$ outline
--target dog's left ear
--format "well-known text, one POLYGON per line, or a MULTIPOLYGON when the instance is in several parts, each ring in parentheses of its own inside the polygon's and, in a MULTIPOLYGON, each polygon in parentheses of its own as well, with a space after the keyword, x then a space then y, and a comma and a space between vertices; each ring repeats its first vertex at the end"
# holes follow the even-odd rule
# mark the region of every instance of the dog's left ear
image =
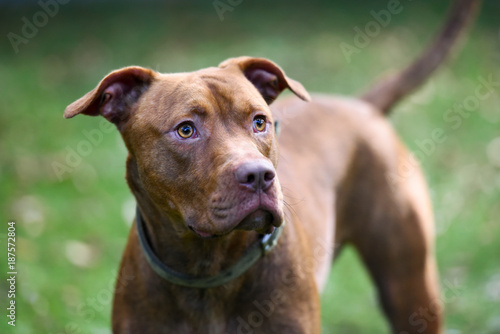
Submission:
POLYGON ((221 63, 219 67, 224 68, 233 65, 238 66, 248 80, 253 83, 253 84, 261 94, 267 103, 271 104, 284 89, 288 88, 296 95, 304 101, 310 101, 311 98, 309 94, 302 85, 302 84, 286 76, 283 70, 273 62, 264 58, 239 57, 229 59, 221 63))

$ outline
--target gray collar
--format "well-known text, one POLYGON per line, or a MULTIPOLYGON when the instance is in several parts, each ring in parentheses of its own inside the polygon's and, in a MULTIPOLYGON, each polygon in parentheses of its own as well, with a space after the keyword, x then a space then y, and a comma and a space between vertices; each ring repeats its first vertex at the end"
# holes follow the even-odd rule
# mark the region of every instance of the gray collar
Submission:
POLYGON ((248 248, 236 264, 231 267, 221 271, 216 276, 202 277, 195 277, 177 272, 165 265, 155 254, 145 233, 143 218, 137 206, 136 215, 136 223, 140 244, 144 254, 148 262, 154 271, 160 276, 171 283, 187 287, 198 288, 211 288, 223 285, 235 279, 240 276, 245 272, 262 257, 272 250, 276 245, 284 227, 284 223, 270 234, 263 235, 253 244, 248 248))

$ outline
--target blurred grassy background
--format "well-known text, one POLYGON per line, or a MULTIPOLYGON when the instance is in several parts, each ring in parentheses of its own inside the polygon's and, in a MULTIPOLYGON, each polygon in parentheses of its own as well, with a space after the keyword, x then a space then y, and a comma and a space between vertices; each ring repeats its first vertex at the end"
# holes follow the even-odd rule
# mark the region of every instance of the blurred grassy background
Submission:
MULTIPOLYGON (((371 20, 370 11, 387 8, 388 1, 328 2, 244 1, 220 19, 211 1, 170 1, 162 5, 151 2, 106 2, 74 0, 59 7, 59 12, 15 53, 7 37, 2 38, 0 53, 0 151, 1 222, 17 221, 17 264, 18 268, 17 327, 8 327, 2 311, 1 333, 109 333, 111 301, 114 280, 134 210, 134 203, 123 178, 126 152, 117 132, 101 132, 103 139, 92 145, 82 161, 58 178, 53 163, 64 164, 70 150, 81 149, 87 132, 100 127, 102 119, 87 117, 63 120, 64 107, 88 91, 110 70, 129 65, 141 65, 165 72, 189 71, 216 65, 226 58, 242 55, 269 57, 312 92, 355 94, 386 70, 399 68, 413 59, 434 34, 442 21, 447 2, 403 1, 403 12, 393 16, 390 23, 348 62, 338 46, 342 42, 353 44, 355 26, 363 27, 371 20)), ((423 152, 416 142, 430 137, 433 130, 440 127, 447 139, 423 156, 422 164, 428 178, 436 214, 438 262, 445 298, 447 333, 500 333, 500 137, 499 86, 469 114, 459 117, 461 124, 456 129, 443 118, 447 111, 474 94, 481 77, 500 81, 500 47, 499 2, 487 0, 480 17, 462 51, 424 87, 394 110, 392 120, 407 145, 415 151, 423 152)), ((323 333, 388 333, 388 328, 379 310, 371 283, 353 251, 348 249, 335 264, 327 290, 322 298, 323 333)), ((14 5, 0 0, 0 32, 5 36, 11 31, 20 35, 24 17, 31 21, 41 7, 33 2, 14 5)), ((6 307, 6 253, 2 245, 0 293, 1 308, 6 307)), ((3 246, 6 239, 7 226, 3 222, 0 234, 3 246)))

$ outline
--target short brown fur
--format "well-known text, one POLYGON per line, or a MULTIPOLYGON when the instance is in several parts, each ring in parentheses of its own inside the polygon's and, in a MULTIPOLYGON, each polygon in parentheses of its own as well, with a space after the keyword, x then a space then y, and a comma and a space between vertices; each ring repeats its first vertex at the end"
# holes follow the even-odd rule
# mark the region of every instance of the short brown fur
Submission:
MULTIPOLYGON (((342 245, 351 244, 358 250, 378 289, 381 303, 394 333, 441 333, 442 311, 435 307, 439 297, 436 268, 433 252, 433 217, 424 177, 399 139, 381 111, 386 110, 407 91, 394 93, 394 85, 378 85, 361 100, 319 95, 310 96, 301 84, 287 77, 281 68, 267 59, 241 57, 227 60, 219 66, 190 73, 162 74, 138 67, 125 68, 111 73, 93 90, 66 108, 65 118, 81 114, 104 116, 117 126, 129 151, 126 179, 144 219, 146 232, 156 254, 165 265, 182 274, 202 277, 214 275, 238 262, 244 252, 263 234, 287 223, 276 247, 241 276, 226 284, 213 288, 194 288, 179 286, 164 280, 150 266, 139 243, 135 223, 130 233, 118 277, 113 309, 113 333, 263 333, 312 334, 321 332, 319 294, 325 285, 332 260, 342 245), (285 88, 292 90, 303 102, 289 96, 270 105, 285 88), (186 124, 197 130, 188 138, 180 137, 179 128, 186 124), (248 176, 266 176, 258 181, 239 177, 242 167, 253 170, 248 176), (430 309, 425 325, 414 316, 421 308, 430 309), (255 117, 265 117, 266 131, 255 130, 255 117), (273 125, 279 119, 282 129, 278 144, 273 125)), ((423 78, 408 78, 408 71, 397 79, 403 87, 415 87, 423 78)), ((461 15, 457 25, 453 16, 448 23, 460 30, 466 21, 461 15)), ((459 0, 457 7, 471 6, 476 2, 459 0)))

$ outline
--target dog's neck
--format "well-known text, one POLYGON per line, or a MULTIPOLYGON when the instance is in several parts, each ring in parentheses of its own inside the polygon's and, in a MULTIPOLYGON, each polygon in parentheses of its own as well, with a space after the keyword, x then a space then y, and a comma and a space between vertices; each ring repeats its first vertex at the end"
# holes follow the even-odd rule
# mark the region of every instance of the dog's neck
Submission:
POLYGON ((226 236, 207 239, 201 238, 156 205, 148 195, 140 181, 136 162, 130 156, 127 160, 127 171, 126 178, 130 188, 136 200, 143 217, 145 232, 157 257, 166 265, 177 272, 188 275, 201 277, 212 276, 236 263, 245 251, 258 237, 257 232, 235 231, 226 236))

